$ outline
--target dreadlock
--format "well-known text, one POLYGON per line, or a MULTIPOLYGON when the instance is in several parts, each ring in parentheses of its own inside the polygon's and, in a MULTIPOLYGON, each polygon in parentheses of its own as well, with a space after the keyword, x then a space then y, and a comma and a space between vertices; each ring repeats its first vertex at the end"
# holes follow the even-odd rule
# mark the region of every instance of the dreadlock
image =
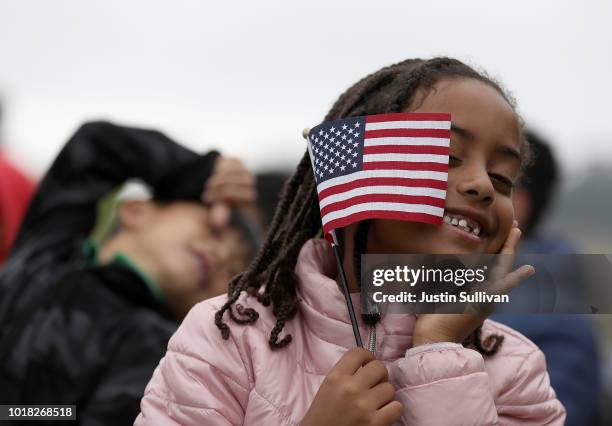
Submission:
MULTIPOLYGON (((290 333, 278 340, 285 324, 297 311, 296 277, 294 272, 299 251, 306 241, 320 234, 322 228, 315 181, 307 151, 298 165, 295 173, 285 185, 266 238, 259 252, 244 272, 233 278, 228 287, 228 299, 215 314, 215 323, 224 339, 229 339, 230 329, 222 318, 227 311, 231 320, 239 324, 250 324, 258 320, 258 314, 253 308, 245 308, 237 302, 243 291, 267 307, 271 305, 272 312, 276 319, 268 343, 272 349, 286 347, 292 340, 290 333)), ((440 79, 453 78, 464 78, 477 80, 494 88, 514 108, 514 100, 492 79, 456 59, 441 57, 428 60, 410 59, 388 66, 363 78, 343 93, 334 104, 326 116, 325 121, 355 116, 400 112, 413 108, 414 98, 419 89, 430 90, 440 79)), ((480 327, 468 339, 482 354, 493 355, 501 345, 501 336, 489 336, 482 343, 480 327)), ((355 250, 356 255, 364 252, 367 239, 367 225, 359 235, 366 238, 361 243, 360 250, 355 250)), ((525 142, 521 151, 525 157, 527 150, 525 142)))

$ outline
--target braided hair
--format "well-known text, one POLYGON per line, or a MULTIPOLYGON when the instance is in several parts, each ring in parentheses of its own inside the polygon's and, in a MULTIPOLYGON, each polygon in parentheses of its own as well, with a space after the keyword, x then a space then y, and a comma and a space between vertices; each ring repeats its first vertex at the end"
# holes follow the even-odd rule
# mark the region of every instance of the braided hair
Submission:
MULTIPOLYGON (((292 336, 287 334, 280 338, 285 323, 296 314, 298 306, 296 287, 297 280, 294 272, 300 248, 310 239, 321 235, 322 226, 315 182, 308 153, 306 152, 299 163, 294 174, 285 185, 266 238, 259 252, 245 271, 232 279, 228 286, 228 299, 215 314, 215 323, 224 339, 229 339, 230 329, 223 319, 227 311, 232 321, 239 324, 253 324, 258 318, 258 312, 251 308, 246 308, 237 301, 244 290, 266 307, 270 306, 276 321, 269 338, 269 346, 273 349, 283 348, 291 342, 292 336)), ((325 121, 355 116, 401 112, 410 108, 419 89, 431 89, 439 80, 450 78, 473 79, 493 87, 514 108, 514 100, 490 77, 455 59, 440 57, 427 60, 419 59, 409 59, 386 67, 363 78, 342 94, 325 117, 325 121)), ((482 343, 480 327, 466 341, 483 354, 492 355, 499 349, 504 336, 490 335, 482 343)), ((355 251, 357 256, 365 252, 367 241, 367 227, 363 227, 361 242, 355 251)), ((525 145, 521 151, 524 156, 527 150, 525 145)))

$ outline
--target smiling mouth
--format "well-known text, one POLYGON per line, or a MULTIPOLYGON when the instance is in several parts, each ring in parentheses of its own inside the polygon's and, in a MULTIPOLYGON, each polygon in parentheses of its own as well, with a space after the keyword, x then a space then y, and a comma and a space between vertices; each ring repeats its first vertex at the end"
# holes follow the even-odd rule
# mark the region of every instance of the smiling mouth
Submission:
POLYGON ((486 233, 482 225, 477 221, 473 219, 463 215, 454 213, 446 213, 445 211, 443 219, 444 223, 464 232, 479 239, 484 237, 486 233))

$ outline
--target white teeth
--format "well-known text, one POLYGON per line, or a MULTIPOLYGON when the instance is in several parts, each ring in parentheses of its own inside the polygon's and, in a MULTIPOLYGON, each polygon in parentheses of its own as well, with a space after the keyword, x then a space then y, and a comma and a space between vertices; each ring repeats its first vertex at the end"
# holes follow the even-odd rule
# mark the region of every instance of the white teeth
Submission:
POLYGON ((481 229, 476 223, 472 228, 472 224, 468 225, 468 220, 461 218, 452 217, 446 214, 443 217, 444 223, 452 225, 457 227, 461 229, 466 232, 471 233, 476 236, 480 235, 481 229))

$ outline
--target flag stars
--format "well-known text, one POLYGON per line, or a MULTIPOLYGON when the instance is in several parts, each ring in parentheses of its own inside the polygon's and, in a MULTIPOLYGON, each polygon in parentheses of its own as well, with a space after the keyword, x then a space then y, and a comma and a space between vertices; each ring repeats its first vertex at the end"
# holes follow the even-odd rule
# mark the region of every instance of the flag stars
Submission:
POLYGON ((357 128, 361 127, 360 126, 360 123, 358 122, 357 122, 353 125, 357 128))
POLYGON ((352 165, 353 168, 356 168, 357 167, 357 163, 353 162, 352 165))
POLYGON ((343 171, 345 170, 346 166, 344 166, 344 165, 340 167, 340 170, 343 171))
POLYGON ((342 140, 346 140, 347 138, 347 137, 344 133, 341 137, 342 140))
POLYGON ((344 125, 343 123, 342 130, 345 130, 346 131, 348 127, 345 123, 344 125))
POLYGON ((350 128, 349 130, 348 128, 348 133, 351 134, 353 134, 354 130, 355 129, 350 128))
POLYGON ((335 127, 331 127, 330 132, 333 133, 335 133, 333 132, 337 129, 335 127))

